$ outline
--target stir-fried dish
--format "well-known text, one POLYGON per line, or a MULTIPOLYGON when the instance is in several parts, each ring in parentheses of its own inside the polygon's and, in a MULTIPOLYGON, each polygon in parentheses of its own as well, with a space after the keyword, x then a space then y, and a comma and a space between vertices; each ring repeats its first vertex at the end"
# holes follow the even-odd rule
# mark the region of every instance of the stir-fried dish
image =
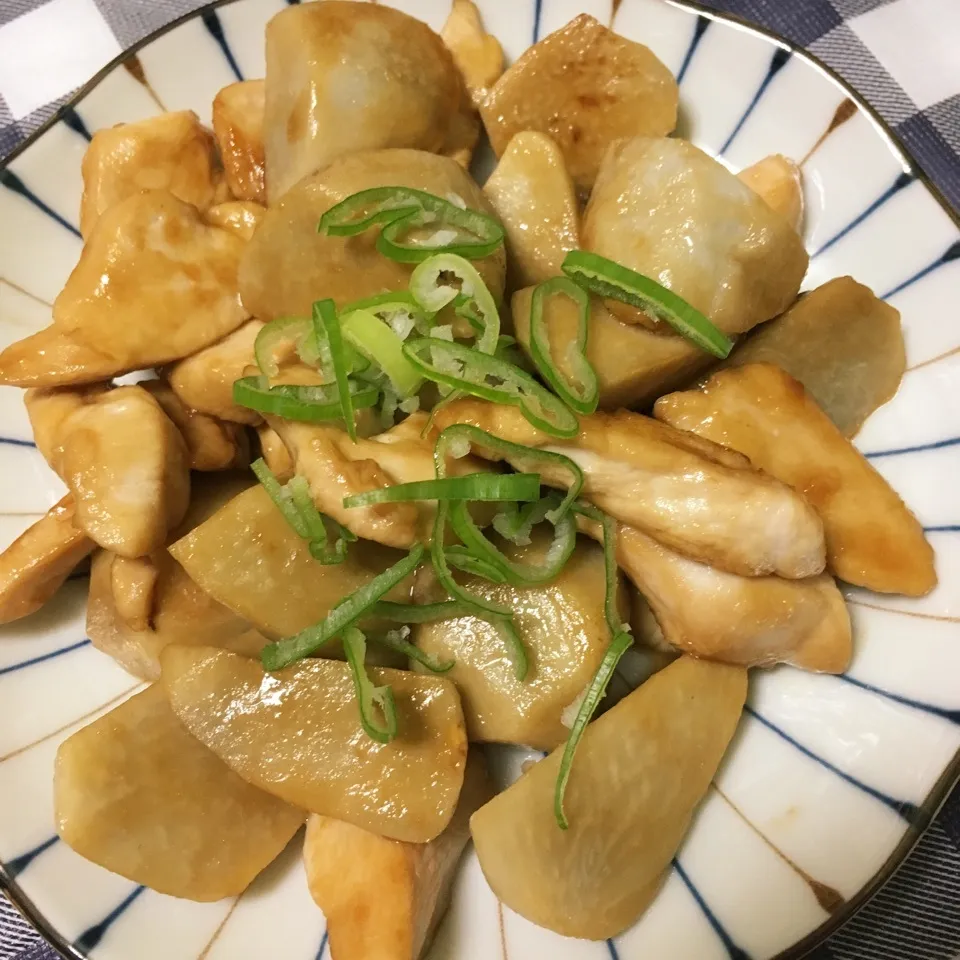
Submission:
POLYGON ((0 556, 0 616, 5 623, 35 612, 92 553, 87 629, 94 644, 150 686, 63 742, 54 771, 57 831, 82 856, 163 893, 204 902, 240 894, 306 824, 303 853, 311 894, 327 916, 334 960, 415 960, 430 944, 461 854, 471 835, 490 887, 513 911, 566 936, 606 939, 629 927, 651 902, 731 739, 744 705, 749 667, 844 672, 852 655, 851 625, 838 583, 919 597, 936 585, 933 553, 916 518, 850 441, 866 417, 895 393, 905 366, 899 314, 846 276, 799 295, 805 272, 802 172, 788 157, 765 157, 737 175, 674 132, 678 84, 652 52, 583 15, 537 43, 509 68, 470 0, 456 0, 441 34, 384 5, 333 1, 287 7, 266 28, 266 78, 233 84, 216 95, 211 132, 190 112, 170 113, 96 132, 83 160, 82 255, 53 307, 53 323, 0 352, 0 383, 23 387, 37 446, 69 493, 0 556), (483 762, 489 742, 549 751, 497 796, 483 762), (484 132, 499 161, 482 187, 469 169, 484 132))

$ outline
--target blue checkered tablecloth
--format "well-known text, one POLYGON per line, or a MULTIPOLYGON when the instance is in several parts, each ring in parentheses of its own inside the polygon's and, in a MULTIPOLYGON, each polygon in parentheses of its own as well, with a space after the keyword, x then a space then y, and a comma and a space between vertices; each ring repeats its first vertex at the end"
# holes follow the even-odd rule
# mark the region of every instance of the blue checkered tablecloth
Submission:
MULTIPOLYGON (((879 112, 955 208, 960 209, 960 0, 702 0, 704 5, 769 28, 811 51, 858 90, 879 112)), ((122 50, 174 18, 202 5, 202 0, 0 0, 0 159, 54 113, 59 103, 122 50)), ((960 789, 956 790, 908 860, 873 900, 811 956, 811 960, 955 960, 960 957, 960 789)), ((55 954, 0 895, 0 960, 55 960, 55 954)))

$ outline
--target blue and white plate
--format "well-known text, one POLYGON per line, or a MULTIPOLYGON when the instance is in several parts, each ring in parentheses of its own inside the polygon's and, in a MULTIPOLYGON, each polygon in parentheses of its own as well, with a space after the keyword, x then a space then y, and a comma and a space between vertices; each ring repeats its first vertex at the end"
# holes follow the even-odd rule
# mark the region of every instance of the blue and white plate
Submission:
MULTIPOLYGON (((585 8, 622 34, 649 45, 681 80, 682 134, 738 169, 774 152, 802 161, 807 190, 806 244, 812 256, 806 287, 849 273, 885 297, 903 316, 909 368, 898 395, 868 421, 856 442, 921 519, 936 550, 940 586, 920 601, 848 591, 857 653, 846 676, 815 676, 786 668, 753 674, 750 702, 737 737, 657 900, 632 930, 607 944, 567 940, 535 927, 498 904, 473 858, 467 860, 431 957, 464 960, 507 958, 566 960, 713 960, 799 956, 852 912, 906 854, 960 772, 960 501, 954 491, 960 468, 960 328, 955 319, 960 280, 960 231, 943 203, 875 117, 828 70, 783 42, 705 12, 663 0, 478 0, 487 27, 499 37, 510 60, 585 8)), ((198 905, 145 890, 82 859, 55 838, 52 807, 52 762, 59 741, 140 686, 84 638, 85 581, 69 582, 51 608, 0 631, 0 882, 66 956, 116 960, 248 960, 313 960, 326 954, 325 924, 308 895, 295 844, 238 900, 198 905)), ((237 78, 263 76, 263 27, 284 0, 235 0, 182 20, 107 67, 0 171, 0 347, 49 323, 52 302, 79 256, 80 162, 92 130, 171 109, 193 109, 208 123, 214 93, 237 78)), ((19 390, 1 388, 0 547, 8 543, 61 496, 63 489, 34 447, 19 390)), ((396 0, 396 5, 440 28, 450 0, 396 0)))

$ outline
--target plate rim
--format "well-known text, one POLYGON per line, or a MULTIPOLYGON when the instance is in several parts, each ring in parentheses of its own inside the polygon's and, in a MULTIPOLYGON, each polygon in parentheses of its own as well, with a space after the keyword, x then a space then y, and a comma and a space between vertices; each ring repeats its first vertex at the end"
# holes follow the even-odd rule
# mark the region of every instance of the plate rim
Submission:
MULTIPOLYGON (((919 807, 916 818, 908 824, 903 837, 873 876, 835 912, 807 935, 776 955, 771 960, 800 960, 822 944, 855 916, 890 880, 907 859, 931 825, 960 779, 960 752, 958 748, 919 807)), ((887 121, 843 76, 813 53, 773 30, 728 12, 714 9, 697 0, 660 0, 668 5, 758 36, 786 50, 829 77, 873 124, 906 170, 921 183, 960 231, 960 211, 955 210, 938 186, 926 172, 887 121)), ((122 67, 145 47, 184 24, 220 7, 238 3, 242 0, 210 0, 145 35, 108 62, 70 96, 36 129, 0 160, 0 174, 4 173, 15 160, 38 141, 114 71, 122 67)), ((0 890, 19 913, 65 960, 88 960, 88 956, 80 951, 52 926, 0 861, 0 890)), ((613 24, 624 0, 612 0, 609 25, 613 24)), ((541 0, 537 0, 535 17, 539 27, 541 0)))

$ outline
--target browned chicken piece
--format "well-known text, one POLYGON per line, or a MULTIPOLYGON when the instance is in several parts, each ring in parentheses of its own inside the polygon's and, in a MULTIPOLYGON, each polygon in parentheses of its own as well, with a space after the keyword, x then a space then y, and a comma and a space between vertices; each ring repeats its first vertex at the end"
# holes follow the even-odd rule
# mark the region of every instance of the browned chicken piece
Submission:
POLYGON ((470 753, 465 766, 464 783, 452 821, 436 839, 421 845, 387 839, 341 820, 312 814, 307 823, 303 854, 310 893, 327 920, 331 955, 340 960, 416 960, 426 951, 447 908, 456 868, 470 838, 469 817, 495 794, 481 753, 475 750, 470 753))
POLYGON ((453 160, 465 170, 469 169, 475 149, 479 141, 481 126, 481 121, 469 98, 465 87, 461 92, 460 104, 456 113, 451 119, 446 141, 441 149, 440 154, 453 160))
POLYGON ((153 190, 168 191, 181 200, 203 210, 216 201, 216 162, 213 139, 192 111, 165 112, 147 119, 100 129, 93 136, 82 161, 83 191, 80 214, 80 228, 84 239, 88 239, 97 220, 104 211, 134 195, 153 190))
MULTIPOLYGON (((584 214, 582 236, 584 249, 608 257, 664 285, 707 316, 725 334, 739 334, 779 314, 794 302, 809 260, 797 232, 758 195, 714 159, 690 143, 676 138, 636 138, 619 142, 608 151, 584 214)), ((641 324, 665 336, 675 336, 664 323, 627 304, 608 299, 607 306, 621 321, 641 324)), ((691 345, 706 362, 710 357, 691 345)))
POLYGON ((244 467, 250 463, 249 442, 244 428, 238 424, 222 421, 207 414, 200 413, 189 408, 183 403, 167 382, 152 379, 141 384, 160 405, 179 430, 186 444, 191 469, 199 471, 214 471, 234 469, 244 467))
POLYGON ((189 503, 190 483, 188 452, 179 431, 152 396, 140 386, 123 386, 105 393, 97 400, 76 410, 64 424, 65 440, 60 460, 63 478, 76 500, 75 524, 100 546, 126 557, 144 556, 164 543, 168 531, 182 521, 189 503))
POLYGON ((899 387, 906 365, 905 349, 899 312, 874 295, 870 289, 848 276, 831 280, 800 298, 786 313, 759 329, 737 346, 721 367, 732 367, 755 363, 773 363, 801 382, 821 408, 847 437, 854 436, 871 413, 892 398, 899 387))
POLYGON ((289 480, 294 474, 294 461, 279 435, 269 426, 262 424, 256 428, 260 444, 261 454, 271 472, 282 482, 289 480))
POLYGON ((211 207, 206 211, 205 218, 208 224, 227 230, 246 242, 250 240, 266 211, 265 207, 253 201, 234 200, 217 204, 211 207))
MULTIPOLYGON (((231 641, 247 630, 247 621, 222 605, 195 583, 164 546, 147 555, 134 559, 123 558, 108 551, 98 551, 92 564, 86 626, 87 634, 95 646, 112 657, 128 672, 143 679, 154 680, 160 676, 159 654, 169 644, 203 644, 236 648, 231 641)), ((171 543, 203 523, 225 503, 251 484, 253 478, 244 474, 217 474, 195 478, 190 507, 182 523, 167 538, 171 543)))
MULTIPOLYGON (((422 190, 447 199, 458 198, 469 208, 492 214, 492 208, 468 173, 452 159, 416 150, 394 149, 356 153, 336 161, 320 173, 302 180, 277 203, 272 204, 245 252, 240 270, 242 301, 251 314, 264 321, 283 316, 308 316, 318 295, 332 298, 339 308, 352 301, 386 291, 407 288, 413 265, 399 263, 383 256, 375 247, 377 233, 374 229, 352 237, 331 237, 318 234, 317 225, 322 213, 358 191, 379 186, 404 186, 422 190)), ((473 263, 498 301, 504 289, 505 255, 502 247, 489 256, 473 263)), ((338 0, 327 0, 316 7, 334 6, 338 0)))
POLYGON ((506 229, 511 288, 526 287, 561 274, 561 264, 567 252, 579 248, 579 209, 573 185, 560 148, 548 135, 534 131, 517 133, 507 146, 496 168, 482 189, 506 229))
POLYGON ((767 364, 754 364, 715 373, 701 389, 661 397, 654 410, 659 419, 747 454, 753 464, 800 491, 823 519, 829 569, 842 580, 878 592, 923 596, 937 584, 933 550, 924 535, 923 528, 889 484, 835 426, 798 381, 778 367, 767 364))
POLYGON ((251 425, 262 423, 260 413, 238 405, 233 401, 233 383, 244 375, 245 369, 255 363, 254 350, 256 337, 266 324, 258 320, 251 320, 221 340, 166 368, 164 374, 174 392, 188 408, 230 422, 251 425))
MULTIPOLYGON (((658 543, 633 527, 621 525, 618 532, 617 557, 620 567, 646 599, 663 639, 677 650, 690 655, 745 666, 770 666, 781 661, 811 671, 841 673, 847 668, 852 654, 851 625, 844 601, 832 577, 826 574, 794 581, 778 577, 741 577, 689 559, 658 543)), ((642 636, 657 645, 657 636, 643 630, 642 636)))
MULTIPOLYGON (((661 543, 689 557, 747 577, 775 574, 793 579, 822 573, 825 557, 822 523, 814 510, 792 488, 752 468, 743 456, 641 415, 627 412, 580 417, 580 435, 568 441, 554 438, 534 428, 517 408, 471 400, 459 400, 439 410, 434 421, 439 430, 453 423, 470 423, 510 442, 560 452, 578 463, 585 476, 583 495, 618 520, 638 527, 661 543)), ((535 469, 550 486, 566 486, 571 481, 567 472, 538 462, 535 469)), ((515 462, 517 469, 531 469, 530 462, 515 462)))
POLYGON ((8 623, 26 616, 40 609, 59 589, 78 564, 93 550, 95 545, 74 523, 75 508, 73 497, 68 495, 62 499, 0 554, 0 623, 8 623))
POLYGON ((451 53, 474 106, 479 107, 490 89, 504 72, 504 60, 502 48, 496 37, 486 32, 476 5, 470 0, 453 0, 450 12, 440 32, 440 37, 451 53))
POLYGON ((738 178, 758 194, 771 208, 782 216, 798 234, 802 232, 804 207, 802 171, 796 163, 780 154, 776 154, 767 157, 740 171, 738 178))
POLYGON ((94 384, 87 386, 68 388, 33 388, 25 391, 24 400, 36 445, 53 471, 61 475, 60 463, 65 437, 64 424, 75 411, 87 404, 95 401, 111 387, 107 384, 94 384))
POLYGON ((150 628, 159 571, 150 556, 131 558, 105 553, 113 559, 109 567, 110 575, 110 587, 117 616, 123 625, 135 632, 143 632, 150 628))
MULTIPOLYGON (((603 550, 582 538, 559 575, 548 584, 535 586, 495 584, 476 576, 464 576, 461 583, 470 592, 516 611, 515 623, 529 654, 529 674, 519 682, 505 640, 495 625, 471 615, 417 625, 411 639, 438 663, 453 661, 454 666, 446 675, 458 686, 470 741, 521 744, 546 751, 565 741, 570 731, 564 723, 565 710, 583 693, 603 658, 611 638, 604 611, 605 575, 603 550)), ((532 543, 522 548, 504 544, 506 555, 516 563, 543 563, 551 539, 534 532, 532 543)), ((418 576, 415 598, 420 603, 446 599, 445 591, 438 590, 431 570, 422 570, 418 576)), ((626 620, 626 592, 621 589, 622 614, 626 620)))
POLYGON ((551 135, 564 154, 570 174, 580 190, 588 191, 592 186, 610 143, 633 136, 666 136, 677 126, 678 85, 667 67, 647 47, 621 37, 585 13, 529 48, 498 80, 481 106, 481 114, 495 152, 500 157, 515 134, 530 129, 551 135))
POLYGON ((9 346, 0 355, 0 383, 29 387, 91 383, 176 360, 197 352, 239 327, 247 316, 239 302, 237 272, 244 241, 226 231, 203 223, 198 209, 161 190, 133 196, 108 209, 100 218, 64 288, 54 303, 52 325, 9 346))
POLYGON ((300 179, 324 168, 338 158, 364 150, 398 147, 438 152, 447 141, 450 124, 460 102, 462 83, 451 55, 438 36, 419 20, 386 6, 328 0, 324 3, 292 6, 273 17, 266 29, 266 83, 264 132, 268 196, 272 206, 300 179))
MULTIPOLYGON (((428 416, 418 412, 386 432, 353 442, 342 428, 331 425, 297 422, 267 416, 268 423, 283 440, 294 460, 296 473, 306 478, 318 509, 345 526, 358 536, 400 549, 406 549, 428 537, 433 519, 433 509, 428 502, 396 502, 346 509, 342 502, 344 497, 400 483, 434 479, 433 440, 420 436, 428 416)), ((449 460, 451 475, 458 475, 484 469, 473 457, 449 460)))
POLYGON ((230 84, 219 91, 213 102, 213 129, 219 149, 228 188, 235 199, 266 204, 264 133, 265 80, 257 79, 230 84))

